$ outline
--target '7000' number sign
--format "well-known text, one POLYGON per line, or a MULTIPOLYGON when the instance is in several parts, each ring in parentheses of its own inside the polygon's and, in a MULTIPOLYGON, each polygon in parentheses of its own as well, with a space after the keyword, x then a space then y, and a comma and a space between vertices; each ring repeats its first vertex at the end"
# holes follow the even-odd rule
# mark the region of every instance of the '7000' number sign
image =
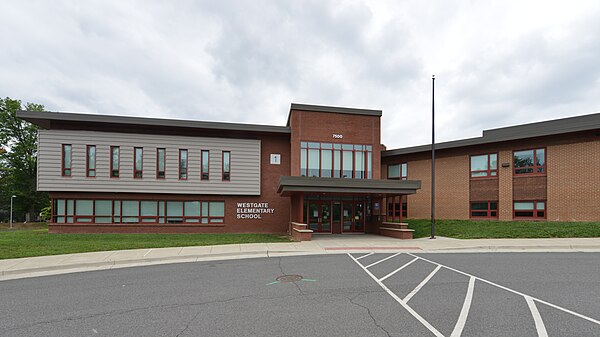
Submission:
POLYGON ((343 134, 335 134, 334 132, 333 137, 335 139, 341 139, 343 138, 343 134))

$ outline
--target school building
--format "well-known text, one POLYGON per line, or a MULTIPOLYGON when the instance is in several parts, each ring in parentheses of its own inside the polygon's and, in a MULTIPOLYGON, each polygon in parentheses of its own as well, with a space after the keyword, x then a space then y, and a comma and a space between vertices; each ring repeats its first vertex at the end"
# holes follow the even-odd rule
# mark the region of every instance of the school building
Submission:
MULTIPOLYGON (((38 126, 38 190, 48 192, 52 201, 52 217, 48 229, 53 233, 288 233, 299 239, 308 239, 312 233, 374 233, 400 238, 412 238, 412 232, 402 222, 402 218, 428 218, 430 214, 431 166, 431 145, 387 150, 380 140, 381 110, 374 110, 298 104, 291 104, 286 126, 242 124, 55 112, 18 112, 19 117, 38 126)), ((546 220, 557 221, 600 221, 600 113, 484 131, 482 137, 436 144, 436 217, 448 219, 546 220)))

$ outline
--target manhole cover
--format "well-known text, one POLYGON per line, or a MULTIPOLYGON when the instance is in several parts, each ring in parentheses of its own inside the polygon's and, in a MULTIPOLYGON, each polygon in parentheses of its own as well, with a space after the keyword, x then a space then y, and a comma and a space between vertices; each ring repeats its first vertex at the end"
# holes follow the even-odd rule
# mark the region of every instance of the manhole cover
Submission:
POLYGON ((304 278, 300 275, 284 275, 277 277, 276 280, 281 283, 294 282, 302 280, 304 278))

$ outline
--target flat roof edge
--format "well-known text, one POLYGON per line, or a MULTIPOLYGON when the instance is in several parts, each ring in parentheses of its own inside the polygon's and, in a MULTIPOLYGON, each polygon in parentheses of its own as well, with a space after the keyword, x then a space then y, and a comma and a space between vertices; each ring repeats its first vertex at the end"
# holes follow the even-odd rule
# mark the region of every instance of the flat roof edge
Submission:
MULTIPOLYGON (((498 128, 486 130, 483 130, 483 136, 452 141, 436 143, 436 149, 442 150, 469 146, 480 145, 503 142, 565 134, 577 132, 591 131, 600 129, 600 113, 585 115, 538 122, 498 128)), ((398 155, 418 153, 420 152, 431 151, 431 144, 423 145, 382 151, 381 157, 390 157, 398 155)))
POLYGON ((233 123, 223 122, 201 121, 177 119, 155 118, 93 114, 45 111, 41 112, 31 111, 17 111, 17 117, 37 125, 40 125, 39 121, 58 121, 90 123, 105 123, 131 125, 178 127, 204 129, 225 130, 249 132, 277 133, 286 134, 291 134, 290 128, 286 126, 233 123))
POLYGON ((296 103, 291 103, 290 110, 299 110, 306 111, 325 112, 336 113, 351 114, 364 115, 377 116, 382 117, 382 110, 371 109, 357 108, 342 107, 334 106, 327 106, 315 105, 296 103))

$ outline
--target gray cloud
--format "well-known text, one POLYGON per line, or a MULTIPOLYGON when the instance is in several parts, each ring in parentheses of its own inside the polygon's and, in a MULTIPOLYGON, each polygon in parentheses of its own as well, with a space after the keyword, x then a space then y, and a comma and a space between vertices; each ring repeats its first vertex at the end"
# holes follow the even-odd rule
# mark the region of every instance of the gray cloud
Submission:
POLYGON ((368 1, 261 1, 206 1, 150 2, 95 1, 83 3, 71 1, 5 2, 0 15, 0 62, 3 70, 0 79, 0 95, 43 104, 50 110, 274 124, 284 124, 290 102, 351 106, 384 109, 382 140, 389 148, 427 143, 430 139, 431 74, 436 73, 437 133, 440 141, 481 135, 481 130, 526 122, 599 111, 600 67, 596 56, 600 54, 600 6, 593 1, 564 4, 548 2, 535 3, 479 1, 475 3, 449 2, 435 5, 419 1, 385 3, 368 1))

